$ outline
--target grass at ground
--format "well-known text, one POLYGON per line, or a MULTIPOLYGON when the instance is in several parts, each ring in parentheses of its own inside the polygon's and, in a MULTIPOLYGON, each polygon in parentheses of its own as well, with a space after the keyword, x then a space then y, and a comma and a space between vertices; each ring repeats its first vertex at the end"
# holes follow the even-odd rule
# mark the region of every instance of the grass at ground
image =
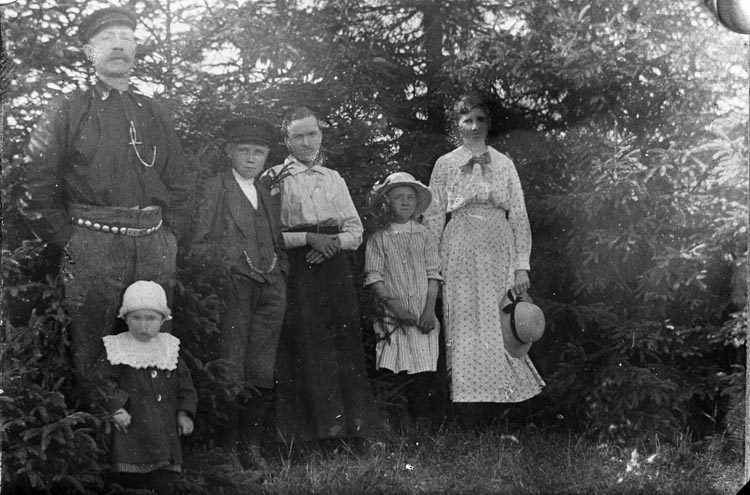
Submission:
MULTIPOLYGON (((262 484, 227 485, 203 484, 211 495, 224 495, 253 493, 273 495, 332 494, 404 495, 437 494, 623 494, 734 495, 743 485, 741 463, 722 460, 718 453, 694 452, 686 445, 660 447, 655 452, 643 452, 607 444, 597 444, 573 434, 530 429, 513 431, 494 426, 472 431, 450 425, 436 433, 416 432, 407 436, 392 436, 386 441, 373 443, 363 447, 342 443, 324 451, 301 446, 280 446, 268 455, 271 471, 262 484)), ((209 469, 205 465, 194 470, 209 469)))

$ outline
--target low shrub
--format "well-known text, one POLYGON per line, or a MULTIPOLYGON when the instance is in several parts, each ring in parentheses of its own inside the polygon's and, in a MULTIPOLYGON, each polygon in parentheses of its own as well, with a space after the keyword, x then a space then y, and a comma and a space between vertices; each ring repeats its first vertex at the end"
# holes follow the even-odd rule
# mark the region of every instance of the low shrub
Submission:
POLYGON ((7 493, 82 493, 102 486, 101 445, 108 426, 102 415, 82 411, 80 399, 75 393, 68 350, 69 345, 67 329, 69 323, 59 278, 48 274, 40 279, 48 252, 39 243, 27 242, 13 252, 3 251, 2 261, 4 286, 2 292, 5 310, 0 356, 2 367, 2 462, 2 492, 7 493), (8 315, 9 306, 29 310, 25 324, 20 314, 8 315))
POLYGON ((585 308, 578 320, 587 329, 576 333, 559 353, 557 369, 547 378, 547 415, 565 419, 567 425, 611 441, 623 444, 632 441, 650 443, 676 438, 683 432, 689 430, 698 438, 716 433, 732 384, 736 379, 736 368, 720 359, 726 344, 717 341, 718 328, 676 326, 663 321, 619 322, 602 308, 585 308))

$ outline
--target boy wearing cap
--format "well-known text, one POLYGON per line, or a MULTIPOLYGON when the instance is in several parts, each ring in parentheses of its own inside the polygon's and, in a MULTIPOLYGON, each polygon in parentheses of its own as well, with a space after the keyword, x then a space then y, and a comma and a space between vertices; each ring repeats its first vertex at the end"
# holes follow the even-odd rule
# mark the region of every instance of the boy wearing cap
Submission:
POLYGON ((112 471, 116 473, 115 481, 128 488, 153 489, 158 495, 173 494, 173 485, 181 472, 182 456, 180 436, 192 434, 197 398, 189 370, 179 355, 180 340, 172 335, 160 331, 161 324, 171 318, 165 292, 158 283, 140 280, 130 285, 124 294, 118 317, 124 319, 128 327, 128 332, 103 337, 105 356, 99 364, 98 375, 104 382, 105 408, 111 412, 115 423, 110 454, 112 471))
POLYGON ((286 304, 286 280, 288 265, 280 228, 278 206, 256 177, 262 172, 276 133, 274 127, 264 120, 252 118, 233 118, 223 124, 224 150, 231 163, 231 168, 210 179, 200 197, 194 222, 191 247, 191 258, 207 266, 219 259, 225 280, 222 292, 224 308, 220 324, 220 353, 232 364, 237 382, 245 386, 246 392, 240 395, 228 413, 229 419, 222 436, 224 447, 237 453, 245 469, 263 470, 267 467, 259 451, 262 429, 274 383, 274 369, 278 342, 286 304))
POLYGON ((24 194, 19 200, 19 208, 34 232, 43 240, 64 249, 63 270, 66 297, 71 304, 71 345, 75 367, 79 376, 84 377, 100 351, 101 336, 111 333, 120 299, 126 286, 138 279, 154 280, 164 286, 169 301, 175 281, 177 240, 187 230, 191 185, 181 144, 165 111, 153 100, 137 92, 129 83, 136 53, 136 15, 123 7, 112 7, 96 11, 84 19, 78 32, 85 53, 94 67, 97 79, 92 86, 57 97, 52 101, 32 132, 26 150, 24 194))

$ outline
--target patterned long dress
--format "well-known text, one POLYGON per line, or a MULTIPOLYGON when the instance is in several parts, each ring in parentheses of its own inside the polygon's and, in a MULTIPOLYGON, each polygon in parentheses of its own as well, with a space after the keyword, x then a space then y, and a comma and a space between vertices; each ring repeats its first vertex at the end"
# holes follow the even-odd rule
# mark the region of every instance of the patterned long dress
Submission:
POLYGON ((528 356, 518 359, 511 357, 504 349, 499 305, 508 289, 513 285, 515 269, 529 269, 531 234, 520 182, 514 165, 510 159, 493 148, 489 148, 489 164, 472 163, 472 154, 462 146, 437 159, 430 182, 434 200, 425 215, 425 223, 440 244, 444 278, 443 299, 447 364, 451 378, 451 397, 454 402, 519 402, 539 394, 544 383, 528 356), (446 227, 445 222, 447 212, 451 215, 446 227))

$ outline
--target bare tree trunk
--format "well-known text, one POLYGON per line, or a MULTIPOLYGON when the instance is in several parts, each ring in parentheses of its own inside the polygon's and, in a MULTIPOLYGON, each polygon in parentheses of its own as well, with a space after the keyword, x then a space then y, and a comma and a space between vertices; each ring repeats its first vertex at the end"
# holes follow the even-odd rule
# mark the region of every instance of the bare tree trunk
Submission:
POLYGON ((167 67, 164 77, 165 92, 171 97, 174 92, 174 51, 172 35, 172 22, 173 20, 171 6, 171 0, 166 0, 165 11, 166 16, 165 20, 166 24, 165 55, 167 67))
POLYGON ((425 69, 426 67, 425 80, 427 91, 425 101, 427 102, 428 124, 435 133, 445 133, 445 114, 443 105, 444 97, 441 93, 442 77, 441 71, 445 58, 443 54, 443 42, 445 29, 444 24, 444 14, 441 9, 441 0, 431 0, 423 3, 420 9, 423 17, 424 43, 426 58, 425 69))

